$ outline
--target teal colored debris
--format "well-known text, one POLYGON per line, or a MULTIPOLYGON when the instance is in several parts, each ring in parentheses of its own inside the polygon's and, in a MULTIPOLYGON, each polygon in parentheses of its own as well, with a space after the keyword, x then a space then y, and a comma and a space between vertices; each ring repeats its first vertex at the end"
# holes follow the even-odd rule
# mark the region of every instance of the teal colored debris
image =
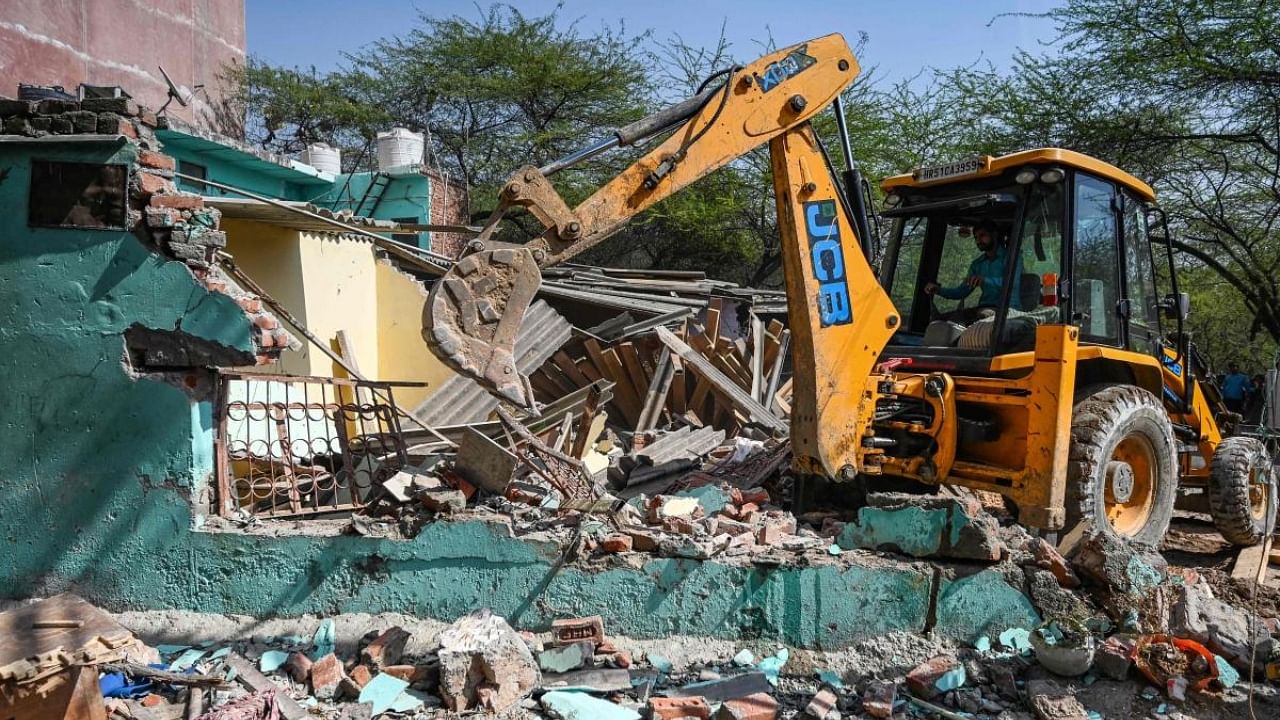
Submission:
POLYGON ((163 644, 154 646, 161 656, 175 655, 189 649, 190 645, 170 645, 163 644))
POLYGON ((181 672, 191 667, 206 654, 206 650, 196 649, 188 649, 171 662, 169 666, 169 670, 175 672, 181 672))
POLYGON ((1090 686, 1096 682, 1099 677, 1091 671, 1084 676, 1083 681, 1086 686, 1090 686))
POLYGON ((215 641, 211 640, 205 640, 196 644, 196 648, 197 647, 201 649, 207 649, 215 645, 215 641))
POLYGON ((1087 716, 1088 720, 1104 720, 1104 716, 1100 713, 1092 710, 1087 710, 1087 716))
POLYGON ((1153 699, 1159 696, 1156 690, 1150 687, 1147 687, 1142 690, 1141 694, 1143 698, 1149 699, 1153 699))
POLYGON ((721 511, 729 502, 728 495, 717 485, 705 485, 677 492, 673 496, 690 497, 695 498, 708 516, 721 511))
POLYGON ((980 652, 989 652, 991 649, 991 642, 990 638, 984 635, 979 637, 974 643, 974 648, 980 652))
POLYGON ((839 544, 834 543, 828 547, 828 553, 834 556, 838 556, 842 553, 842 549, 839 544))
POLYGON ((302 704, 310 707, 314 707, 318 705, 319 701, 313 696, 309 696, 303 700, 302 704))
POLYGON ((843 681, 838 673, 828 670, 818 671, 818 677, 821 682, 836 689, 843 689, 844 685, 843 681))
POLYGON ((743 667, 752 665, 755 661, 755 655, 750 649, 743 649, 736 654, 733 658, 733 662, 735 665, 743 667))
POLYGON ((1135 608, 1129 608, 1125 613, 1122 622, 1122 629, 1127 632, 1132 633, 1136 633, 1140 631, 1138 610, 1135 608))
POLYGON ((958 666, 944 673, 935 681, 934 685, 940 693, 944 693, 961 687, 965 684, 967 677, 965 669, 963 665, 958 666))
POLYGON ((542 707, 556 717, 566 720, 640 720, 640 715, 635 711, 596 697, 583 693, 560 691, 546 692, 541 698, 542 707))
POLYGON ((214 660, 219 659, 226 656, 230 653, 231 649, 230 647, 222 647, 212 653, 209 657, 210 660, 214 660))
POLYGON ((362 688, 358 698, 358 702, 372 705, 372 715, 376 716, 392 708, 401 694, 408 688, 409 683, 386 673, 376 675, 362 688))
POLYGON ((422 706, 430 695, 411 689, 406 689, 397 698, 393 703, 390 709, 394 713, 408 713, 422 706))
POLYGON ((312 644, 314 649, 310 656, 314 660, 318 660, 335 651, 336 639, 335 625, 333 619, 326 619, 321 622, 312 639, 312 644))
POLYGON ((647 654, 648 661, 653 668, 664 674, 670 674, 673 670, 673 666, 670 660, 663 656, 654 654, 647 654))
POLYGON ((1155 712, 1159 714, 1166 714, 1168 711, 1168 703, 1161 703, 1155 708, 1155 712))
POLYGON ((760 660, 757 664, 757 668, 764 673, 769 682, 776 687, 781 669, 784 667, 789 657, 789 652, 786 648, 782 648, 774 655, 760 660))
POLYGON ((1221 656, 1215 655, 1214 657, 1218 672, 1218 681, 1224 688, 1230 688, 1236 685, 1240 679, 1240 673, 1233 667, 1221 656))
POLYGON ((1110 635, 1113 626, 1109 619, 1104 616, 1095 616, 1085 621, 1085 627, 1095 634, 1104 635, 1110 635))
POLYGON ((582 667, 593 655, 590 643, 577 642, 561 647, 549 648, 539 653, 537 658, 540 669, 544 672, 553 673, 564 673, 582 667))
POLYGON ((1135 554, 1129 558, 1126 568, 1126 572, 1131 588, 1131 594, 1142 593, 1159 585, 1161 578, 1161 573, 1149 564, 1139 559, 1135 554))
POLYGON ((1030 652, 1031 648, 1029 631, 1021 628, 1010 628, 1001 633, 999 637, 1000 644, 1005 647, 1020 653, 1030 652))
POLYGON ((264 673, 270 673, 280 668, 288 660, 288 653, 280 650, 270 650, 263 653, 259 662, 259 670, 264 673))
MULTIPOLYGON (((289 647, 303 647, 307 646, 313 642, 312 638, 294 634, 278 637, 279 643, 289 647)), ((272 644, 273 640, 269 639, 267 644, 272 644)))

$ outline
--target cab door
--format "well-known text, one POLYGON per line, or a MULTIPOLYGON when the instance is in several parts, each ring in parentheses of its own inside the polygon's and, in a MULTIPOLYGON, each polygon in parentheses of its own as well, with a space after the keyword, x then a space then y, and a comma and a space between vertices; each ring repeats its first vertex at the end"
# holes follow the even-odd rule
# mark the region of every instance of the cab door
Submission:
POLYGON ((1116 185, 1079 171, 1074 173, 1073 226, 1070 322, 1081 329, 1081 342, 1119 347, 1125 345, 1124 330, 1121 320, 1121 264, 1118 245, 1120 224, 1117 209, 1116 185))
POLYGON ((1140 200, 1127 191, 1119 196, 1122 215, 1125 299, 1121 304, 1121 315, 1125 318, 1127 346, 1130 350, 1159 357, 1163 347, 1160 324, 1160 303, 1156 283, 1152 249, 1146 229, 1145 206, 1140 200))

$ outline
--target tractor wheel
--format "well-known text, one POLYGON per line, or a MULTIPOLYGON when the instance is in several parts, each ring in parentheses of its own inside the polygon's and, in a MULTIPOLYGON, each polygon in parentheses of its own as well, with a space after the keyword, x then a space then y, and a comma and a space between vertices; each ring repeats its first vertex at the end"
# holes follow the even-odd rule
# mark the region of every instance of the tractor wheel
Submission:
POLYGON ((1250 546, 1259 543, 1274 530, 1276 519, 1276 493, 1271 461, 1263 443, 1256 438, 1244 437, 1230 437, 1223 440, 1216 449, 1211 462, 1208 492, 1211 516, 1218 530, 1225 539, 1237 545, 1250 546))
POLYGON ((1131 385, 1103 385, 1088 389, 1073 409, 1066 495, 1067 528, 1087 520, 1097 528, 1123 539, 1158 546, 1168 529, 1174 508, 1178 478, 1175 439, 1171 422, 1159 399, 1146 390, 1131 385))

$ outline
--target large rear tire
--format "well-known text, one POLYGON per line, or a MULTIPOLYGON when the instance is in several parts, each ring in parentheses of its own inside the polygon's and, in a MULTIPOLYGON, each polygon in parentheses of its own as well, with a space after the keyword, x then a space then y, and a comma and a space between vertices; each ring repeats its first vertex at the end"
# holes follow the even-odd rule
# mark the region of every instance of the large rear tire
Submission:
POLYGON ((1171 422, 1160 400, 1144 389, 1128 385, 1103 385, 1088 389, 1073 409, 1066 504, 1068 529, 1085 520, 1094 527, 1122 539, 1158 546, 1167 532, 1172 517, 1178 480, 1176 444, 1171 422))
POLYGON ((1247 437, 1231 437, 1223 440, 1215 450, 1211 463, 1208 492, 1210 512, 1216 527, 1225 539, 1237 545, 1248 546, 1257 544, 1274 531, 1276 519, 1276 504, 1275 479, 1268 451, 1259 439, 1247 437))

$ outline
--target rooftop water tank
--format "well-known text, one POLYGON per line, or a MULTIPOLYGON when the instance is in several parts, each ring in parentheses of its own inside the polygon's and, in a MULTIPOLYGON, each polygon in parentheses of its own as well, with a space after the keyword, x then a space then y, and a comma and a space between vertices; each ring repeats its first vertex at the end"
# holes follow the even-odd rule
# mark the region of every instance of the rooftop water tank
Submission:
POLYGON ((320 171, 336 175, 341 173, 341 151, 323 143, 315 143, 307 146, 300 155, 300 161, 311 166, 320 171))
POLYGON ((377 133, 377 157, 379 170, 384 172, 392 169, 423 164, 425 141, 423 135, 404 128, 394 128, 390 131, 377 133))

